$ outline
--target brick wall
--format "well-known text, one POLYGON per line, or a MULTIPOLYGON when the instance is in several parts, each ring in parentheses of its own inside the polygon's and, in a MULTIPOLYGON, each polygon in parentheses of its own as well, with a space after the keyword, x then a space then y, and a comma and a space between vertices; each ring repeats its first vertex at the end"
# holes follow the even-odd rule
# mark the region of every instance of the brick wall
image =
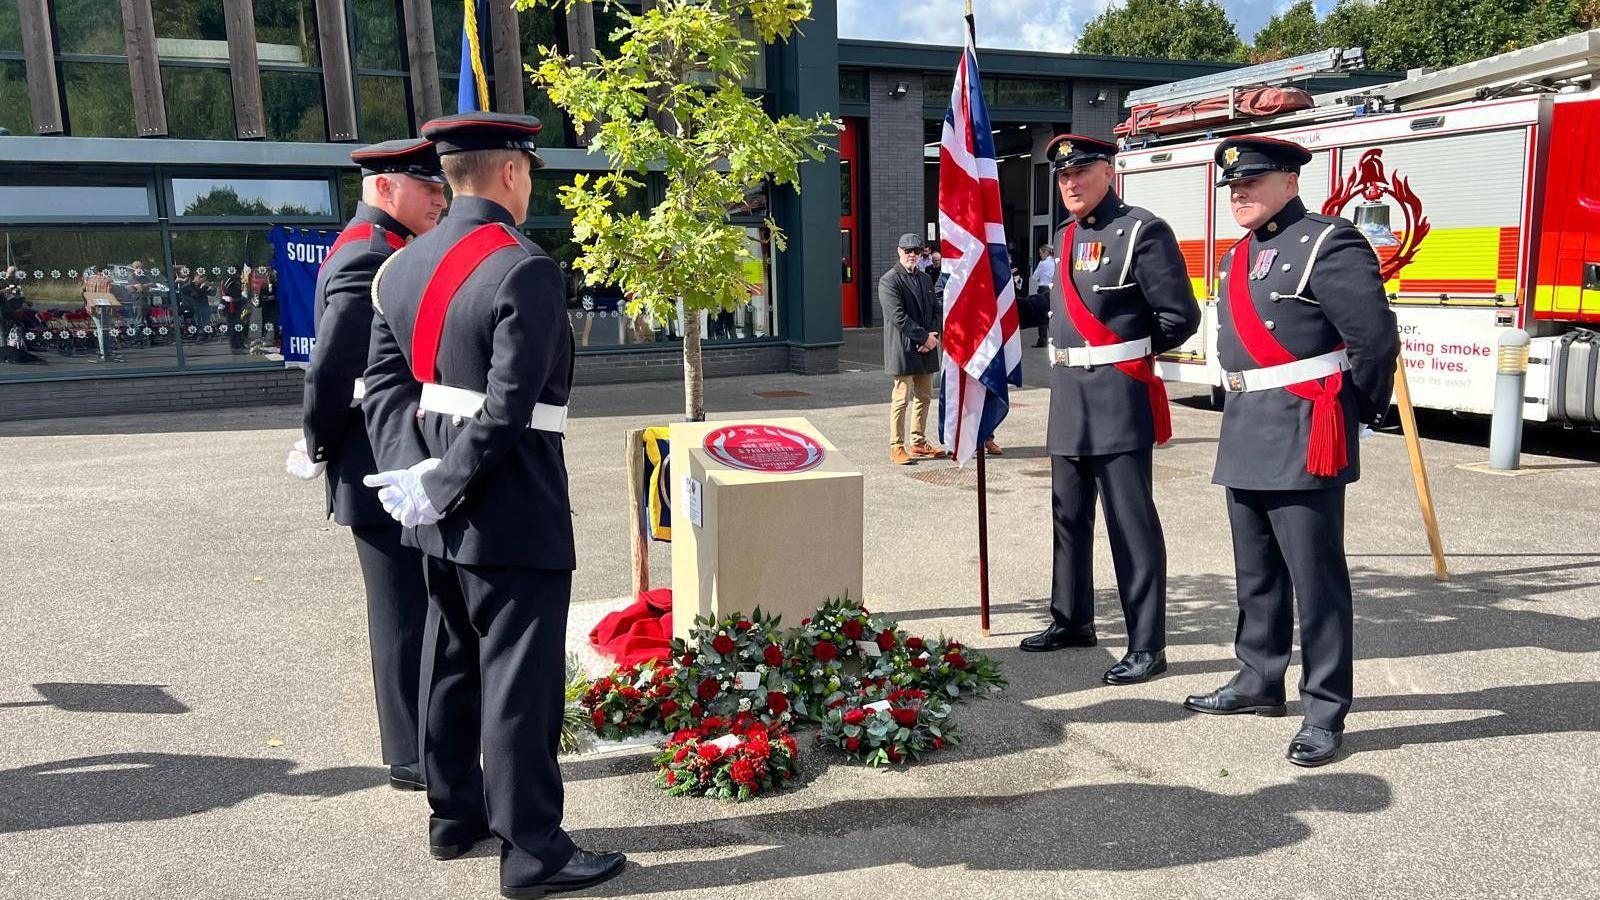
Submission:
MULTIPOLYGON (((0 421, 105 415, 134 412, 147 413, 301 403, 303 374, 299 369, 273 369, 222 373, 197 372, 155 376, 10 383, 0 384, 0 421)), ((705 348, 703 358, 707 378, 785 372, 824 374, 838 371, 837 348, 805 349, 778 344, 743 347, 705 348)), ((576 385, 679 380, 682 372, 681 350, 674 345, 658 351, 579 354, 575 368, 576 385)))
POLYGON ((870 71, 868 84, 869 116, 867 123, 867 181, 871 258, 861 265, 863 289, 875 292, 878 277, 897 261, 895 250, 899 235, 910 231, 925 236, 923 133, 923 78, 915 73, 870 71), (890 91, 902 80, 909 90, 903 98, 890 98, 890 91))
POLYGON ((1072 83, 1072 128, 1074 133, 1106 140, 1114 139, 1112 128, 1127 117, 1121 104, 1128 88, 1110 82, 1080 79, 1072 83), (1102 89, 1106 95, 1106 101, 1095 105, 1089 103, 1102 89))

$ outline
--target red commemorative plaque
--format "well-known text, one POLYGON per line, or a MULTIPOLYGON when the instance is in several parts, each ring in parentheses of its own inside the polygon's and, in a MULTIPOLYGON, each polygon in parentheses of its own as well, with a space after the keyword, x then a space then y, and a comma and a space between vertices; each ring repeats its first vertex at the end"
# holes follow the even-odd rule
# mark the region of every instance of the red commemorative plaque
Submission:
POLYGON ((806 434, 785 427, 760 425, 735 425, 716 429, 705 436, 704 449, 723 465, 747 471, 781 473, 805 472, 822 463, 825 451, 821 444, 806 434))

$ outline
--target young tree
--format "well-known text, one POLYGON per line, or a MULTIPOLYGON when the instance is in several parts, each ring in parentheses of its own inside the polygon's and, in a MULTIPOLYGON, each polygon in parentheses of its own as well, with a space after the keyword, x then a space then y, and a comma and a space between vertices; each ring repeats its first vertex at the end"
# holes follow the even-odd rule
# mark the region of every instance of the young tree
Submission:
POLYGON ((1330 46, 1364 46, 1369 67, 1400 71, 1418 67, 1446 67, 1529 46, 1592 27, 1595 8, 1591 0, 1341 0, 1322 24, 1322 39, 1330 46))
POLYGON ((1273 16, 1255 35, 1249 57, 1251 63, 1264 63, 1314 52, 1325 47, 1314 5, 1310 0, 1300 0, 1287 9, 1273 16))
POLYGON ((1226 12, 1215 0, 1129 0, 1125 5, 1109 8, 1087 24, 1075 48, 1080 53, 1196 60, 1234 60, 1243 56, 1244 46, 1226 12))
MULTIPOLYGON (((682 315, 686 420, 704 420, 700 314, 745 305, 759 288, 747 277, 745 263, 753 259, 744 227, 728 222, 728 212, 765 184, 798 186, 799 164, 823 158, 834 126, 827 116, 770 118, 758 100, 745 93, 740 84, 758 58, 756 43, 744 36, 740 23, 749 22, 759 40, 767 44, 789 37, 810 14, 812 0, 657 0, 636 13, 614 0, 596 0, 619 25, 609 37, 617 49, 586 62, 561 56, 555 47, 543 47, 532 78, 581 131, 592 129, 591 148, 607 155, 612 170, 597 177, 580 175, 560 192, 561 203, 573 213, 574 236, 582 250, 574 265, 589 282, 618 285, 628 297, 627 314, 646 312, 666 321, 682 315), (648 170, 660 170, 666 187, 660 203, 641 211, 628 201, 648 170)), ((517 0, 519 7, 550 6, 563 9, 586 0, 517 0)), ((785 247, 784 235, 769 215, 766 224, 775 251, 785 247)))

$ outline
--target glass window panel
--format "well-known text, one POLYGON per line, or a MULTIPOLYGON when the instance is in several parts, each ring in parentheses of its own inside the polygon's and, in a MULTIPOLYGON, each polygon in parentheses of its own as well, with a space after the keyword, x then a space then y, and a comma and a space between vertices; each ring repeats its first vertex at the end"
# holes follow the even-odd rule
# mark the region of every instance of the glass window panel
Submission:
POLYGON ((72 54, 125 55, 122 14, 119 0, 54 0, 59 54, 72 54))
POLYGON ((369 143, 408 137, 412 135, 412 121, 407 99, 410 79, 403 77, 357 76, 361 140, 369 143))
POLYGON ((342 170, 339 177, 339 185, 341 205, 341 219, 347 220, 354 215, 357 203, 362 199, 362 185, 363 177, 358 170, 342 170))
POLYGON ((0 128, 14 135, 32 134, 31 110, 26 81, 25 62, 18 60, 0 60, 0 128))
POLYGON ((358 69, 371 69, 404 71, 408 69, 402 18, 398 0, 352 0, 354 23, 355 64, 358 69))
MULTIPOLYGON (((571 214, 560 202, 559 188, 572 183, 575 176, 572 172, 537 172, 533 175, 528 216, 529 220, 544 217, 570 218, 571 214)), ((620 202, 613 205, 612 209, 622 214, 645 211, 647 194, 643 188, 635 188, 620 202)))
POLYGON ((850 160, 841 160, 840 182, 841 186, 841 216, 846 217, 852 216, 853 200, 852 169, 850 160))
POLYGON ((77 136, 110 137, 131 137, 136 135, 129 70, 124 63, 89 63, 63 62, 61 66, 70 134, 77 136))
POLYGON ((161 66, 161 74, 167 114, 168 135, 173 138, 219 140, 235 138, 234 115, 231 92, 231 82, 228 71, 220 68, 185 66, 161 66))
POLYGON ((158 53, 163 61, 188 60, 200 60, 226 63, 228 59, 227 36, 221 0, 158 0, 151 4, 158 53))
POLYGON ((171 180, 175 214, 180 217, 213 216, 335 216, 329 183, 324 179, 179 177, 171 180))
MULTIPOLYGON (((438 71, 442 74, 448 73, 452 76, 458 74, 461 58, 461 46, 463 30, 463 5, 461 0, 433 0, 432 7, 438 71)), ((487 32, 480 22, 480 35, 487 32)), ((447 98, 445 106, 453 108, 447 98)), ((454 97, 453 90, 448 96, 454 97)))
POLYGON ((840 70, 839 79, 840 99, 846 101, 867 102, 867 80, 866 73, 861 70, 840 70))
POLYGON ((321 142, 326 140, 325 114, 323 104, 321 75, 316 73, 262 70, 261 79, 268 140, 281 141, 321 142))
POLYGON ((177 331, 170 287, 161 269, 162 243, 159 229, 119 227, 72 229, 0 228, 0 243, 5 247, 5 264, 0 266, 0 378, 63 374, 77 370, 104 372, 141 367, 176 366, 177 331))
POLYGON ((20 31, 20 12, 17 3, 0 3, 0 51, 7 51, 19 53, 23 50, 20 31))
POLYGON ((260 63, 320 68, 315 4, 314 0, 253 0, 260 63))
POLYGON ((266 229, 179 230, 172 233, 176 304, 181 315, 187 366, 233 365, 253 361, 279 360, 277 279, 271 268, 274 257, 266 229))
POLYGON ((0 184, 0 209, 6 217, 49 217, 80 218, 86 214, 133 218, 154 216, 147 187, 143 182, 132 184, 0 184))
POLYGON ((1066 83, 1058 81, 1031 79, 998 79, 997 88, 998 105, 1062 108, 1070 106, 1066 83))

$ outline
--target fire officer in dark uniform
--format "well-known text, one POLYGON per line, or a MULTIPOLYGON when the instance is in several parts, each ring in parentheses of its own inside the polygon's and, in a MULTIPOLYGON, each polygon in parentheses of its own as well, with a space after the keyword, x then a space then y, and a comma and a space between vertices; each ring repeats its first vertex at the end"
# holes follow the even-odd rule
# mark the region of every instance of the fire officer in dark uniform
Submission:
POLYGON ((319 269, 315 292, 316 341, 304 384, 303 433, 286 463, 290 474, 309 479, 326 472, 327 514, 352 530, 366 590, 370 643, 383 759, 390 767, 390 784, 399 789, 422 789, 418 749, 418 699, 423 630, 428 606, 421 553, 402 544, 402 528, 386 513, 373 491, 360 483, 363 477, 377 471, 360 404, 371 333, 371 284, 377 268, 412 236, 432 230, 445 207, 444 178, 431 141, 411 139, 373 145, 353 152, 350 158, 363 168, 363 200, 319 269))
POLYGON ((365 480, 425 553, 430 605, 423 666, 423 766, 431 809, 430 848, 436 859, 457 857, 491 834, 501 840, 501 895, 514 899, 593 886, 622 871, 624 856, 578 849, 562 829, 563 787, 556 757, 564 705, 565 634, 575 554, 563 441, 573 362, 573 339, 566 315, 564 281, 557 262, 516 230, 528 211, 539 121, 529 116, 477 111, 432 120, 421 131, 435 143, 454 196, 451 214, 439 227, 391 258, 374 282, 374 341, 366 377, 368 422, 378 444, 397 449, 420 440, 412 458, 379 457, 386 470, 365 480))
POLYGON ((1298 171, 1313 155, 1298 145, 1268 137, 1226 139, 1216 150, 1215 160, 1237 224, 1249 230, 1219 263, 1219 352, 1227 393, 1214 481, 1226 488, 1233 539, 1239 612, 1235 652, 1242 666, 1230 683, 1210 693, 1187 698, 1185 706, 1202 713, 1276 715, 1285 713, 1284 675, 1290 659, 1296 604, 1300 615, 1304 723, 1289 745, 1287 759, 1301 766, 1320 766, 1336 756, 1352 697, 1352 598, 1343 542, 1345 487, 1359 478, 1358 437, 1362 423, 1380 418, 1389 406, 1399 346, 1395 318, 1387 303, 1375 252, 1359 231, 1346 220, 1308 212, 1299 197, 1298 171))
POLYGON ((1152 448, 1171 436, 1166 390, 1154 368, 1154 356, 1178 346, 1198 330, 1201 315, 1171 226, 1147 210, 1125 204, 1112 188, 1114 144, 1075 135, 1062 135, 1047 148, 1070 221, 1056 237, 1061 271, 1051 288, 1048 357, 1052 389, 1047 444, 1052 464, 1054 551, 1051 625, 1020 643, 1024 651, 1095 646, 1092 543, 1097 495, 1103 504, 1128 640, 1127 654, 1102 677, 1107 684, 1140 683, 1165 672, 1166 550, 1152 491, 1152 448))

